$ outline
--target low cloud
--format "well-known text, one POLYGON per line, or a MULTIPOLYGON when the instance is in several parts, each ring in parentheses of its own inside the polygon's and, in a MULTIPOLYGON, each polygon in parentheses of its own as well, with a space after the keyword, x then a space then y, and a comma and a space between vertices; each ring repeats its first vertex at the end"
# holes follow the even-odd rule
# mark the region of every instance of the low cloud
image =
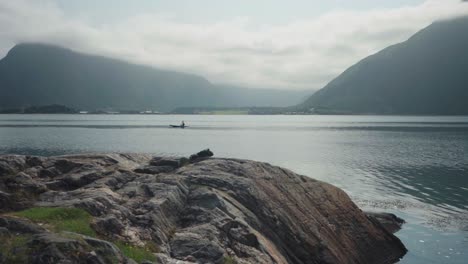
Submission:
POLYGON ((255 87, 293 89, 319 89, 347 68, 359 60, 388 46, 405 40, 413 34, 436 20, 445 19, 468 14, 468 4, 464 4, 457 0, 431 0, 419 5, 389 9, 376 9, 368 11, 334 11, 313 19, 293 21, 287 24, 257 27, 248 17, 208 24, 182 23, 163 15, 153 14, 146 14, 130 17, 117 23, 95 25, 84 20, 67 18, 63 12, 52 0, 16 0, 14 1, 0 1, 0 56, 4 56, 14 44, 24 42, 40 42, 60 45, 82 52, 114 57, 133 62, 151 65, 156 67, 199 74, 216 83, 225 83, 255 87))

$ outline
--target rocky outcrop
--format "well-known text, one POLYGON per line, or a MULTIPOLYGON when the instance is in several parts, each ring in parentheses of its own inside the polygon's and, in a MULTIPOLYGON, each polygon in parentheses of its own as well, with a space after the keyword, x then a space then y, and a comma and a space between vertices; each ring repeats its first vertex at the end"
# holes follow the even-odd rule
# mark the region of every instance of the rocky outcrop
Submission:
POLYGON ((206 149, 190 156, 189 160, 192 162, 200 161, 201 160, 212 157, 214 155, 212 151, 210 149, 206 149))
MULTIPOLYGON (((79 155, 44 158, 24 156, 0 156, 0 211, 3 215, 0 219, 0 232, 27 234, 27 244, 40 251, 28 250, 26 256, 35 263, 53 263, 38 253, 45 254, 50 258, 65 259, 69 256, 66 263, 123 263, 132 261, 110 242, 121 241, 137 246, 157 245, 153 251, 158 263, 332 263, 394 263, 406 253, 405 247, 391 232, 395 231, 388 222, 383 225, 378 215, 367 215, 358 208, 343 191, 329 184, 296 174, 288 170, 263 163, 245 160, 209 158, 205 156, 191 159, 154 157, 136 154, 105 154, 101 155, 79 155), (44 229, 38 224, 11 216, 12 212, 31 207, 74 207, 83 209, 93 216, 92 227, 97 234, 97 238, 59 233, 44 229)), ((388 221, 392 222, 392 217, 383 217, 388 221)))

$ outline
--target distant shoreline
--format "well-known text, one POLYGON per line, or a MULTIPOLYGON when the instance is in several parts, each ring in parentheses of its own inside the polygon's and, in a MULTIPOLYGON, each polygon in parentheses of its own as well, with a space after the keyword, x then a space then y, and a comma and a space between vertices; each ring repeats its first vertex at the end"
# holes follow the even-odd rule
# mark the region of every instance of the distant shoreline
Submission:
POLYGON ((147 116, 154 116, 175 115, 184 116, 188 115, 199 116, 259 116, 387 116, 424 117, 468 117, 468 115, 463 114, 457 115, 422 114, 359 114, 358 113, 352 114, 315 114, 311 113, 295 114, 282 113, 278 114, 232 114, 208 113, 185 114, 181 113, 160 113, 156 114, 126 113, 115 113, 111 114, 107 113, 91 113, 87 114, 71 113, 0 113, 0 115, 57 115, 68 115, 87 116, 110 115, 124 115, 147 116))
POLYGON ((211 107, 185 107, 177 108, 169 112, 162 112, 150 110, 118 110, 120 109, 77 110, 74 108, 63 105, 53 104, 55 105, 34 106, 23 108, 0 109, 0 114, 58 114, 81 115, 328 115, 351 116, 468 116, 465 114, 443 114, 431 113, 427 114, 415 113, 355 113, 341 110, 317 109, 312 108, 307 110, 291 107, 235 107, 231 108, 211 107))

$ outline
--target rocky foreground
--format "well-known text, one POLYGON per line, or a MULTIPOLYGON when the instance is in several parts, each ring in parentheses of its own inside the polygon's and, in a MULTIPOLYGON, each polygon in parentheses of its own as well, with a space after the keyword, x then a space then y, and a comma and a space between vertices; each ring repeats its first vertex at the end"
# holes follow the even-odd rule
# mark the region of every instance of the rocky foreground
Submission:
POLYGON ((245 160, 194 157, 190 159, 166 158, 135 154, 104 154, 61 156, 48 158, 10 155, 0 157, 0 242, 4 245, 0 250, 0 263, 135 263, 135 260, 144 263, 383 263, 395 263, 407 252, 404 246, 393 234, 401 223, 395 216, 383 214, 366 214, 357 207, 343 191, 329 184, 296 174, 288 170, 263 163, 245 160), (81 228, 78 220, 79 210, 89 217, 89 226, 81 228), (77 216, 67 217, 67 210, 58 218, 52 218, 67 208, 79 208, 77 216))

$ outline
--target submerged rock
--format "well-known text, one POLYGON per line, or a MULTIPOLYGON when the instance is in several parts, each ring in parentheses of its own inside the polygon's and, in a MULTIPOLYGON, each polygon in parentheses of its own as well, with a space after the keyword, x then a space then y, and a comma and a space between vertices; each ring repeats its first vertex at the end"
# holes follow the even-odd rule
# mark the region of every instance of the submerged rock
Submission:
POLYGON ((396 218, 374 215, 367 215, 358 208, 343 191, 329 184, 296 174, 288 170, 263 163, 245 160, 208 158, 208 152, 189 159, 194 163, 176 158, 154 158, 148 155, 130 154, 78 155, 45 158, 18 156, 0 156, 0 197, 8 199, 8 203, 0 201, 0 211, 7 214, 28 207, 77 207, 85 210, 93 216, 91 225, 100 239, 86 237, 77 238, 51 232, 33 223, 6 217, 0 218, 1 233, 13 232, 30 234, 28 245, 43 249, 38 253, 27 249, 28 258, 46 259, 50 256, 65 263, 111 263, 117 259, 120 263, 132 263, 112 242, 121 241, 137 246, 151 248, 157 263, 289 263, 297 264, 314 263, 395 263, 407 252, 404 246, 391 232, 395 231, 395 225, 388 224, 396 218), (69 252, 79 252, 80 258, 69 256, 69 252))
POLYGON ((385 213, 367 212, 366 215, 383 226, 388 232, 393 233, 394 233, 401 229, 401 227, 405 222, 404 220, 391 213, 385 213))

